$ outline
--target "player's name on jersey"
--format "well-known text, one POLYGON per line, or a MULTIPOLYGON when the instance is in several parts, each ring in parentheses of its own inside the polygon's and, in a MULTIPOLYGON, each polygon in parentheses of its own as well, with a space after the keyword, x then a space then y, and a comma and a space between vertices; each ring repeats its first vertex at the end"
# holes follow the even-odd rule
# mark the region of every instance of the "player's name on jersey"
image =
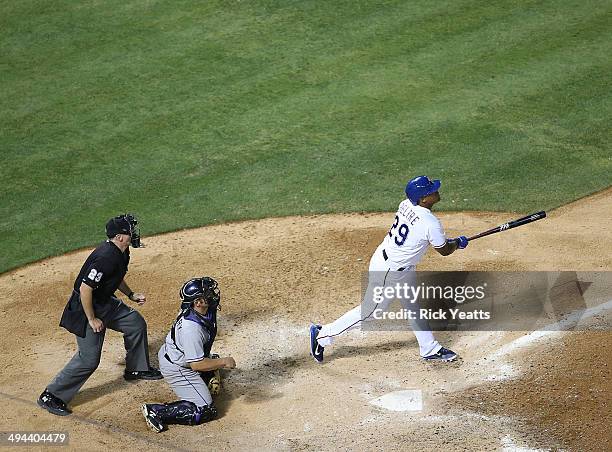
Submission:
POLYGON ((374 320, 491 320, 491 312, 483 310, 464 311, 457 309, 442 310, 422 309, 415 310, 405 309, 386 311, 382 309, 376 309, 373 314, 374 320))

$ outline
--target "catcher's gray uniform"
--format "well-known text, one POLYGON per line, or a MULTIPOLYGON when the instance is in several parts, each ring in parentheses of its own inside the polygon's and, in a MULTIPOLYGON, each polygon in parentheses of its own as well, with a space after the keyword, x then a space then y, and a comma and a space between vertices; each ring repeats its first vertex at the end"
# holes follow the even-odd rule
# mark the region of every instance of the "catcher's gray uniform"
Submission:
POLYGON ((189 363, 195 363, 211 357, 210 353, 217 331, 216 313, 220 300, 220 293, 217 282, 210 277, 192 278, 184 284, 179 293, 181 300, 181 310, 158 354, 162 375, 170 385, 180 400, 163 404, 142 404, 141 409, 148 426, 154 431, 159 433, 165 429, 168 424, 196 425, 213 420, 218 414, 206 383, 203 378, 207 378, 206 371, 202 373, 192 370, 189 363))
POLYGON ((165 379, 177 395, 179 399, 192 402, 198 407, 212 405, 212 397, 206 384, 199 373, 189 368, 189 363, 199 361, 209 356, 211 342, 211 335, 210 326, 206 320, 192 310, 186 315, 179 317, 166 337, 165 342, 161 347, 158 354, 160 369, 165 379))

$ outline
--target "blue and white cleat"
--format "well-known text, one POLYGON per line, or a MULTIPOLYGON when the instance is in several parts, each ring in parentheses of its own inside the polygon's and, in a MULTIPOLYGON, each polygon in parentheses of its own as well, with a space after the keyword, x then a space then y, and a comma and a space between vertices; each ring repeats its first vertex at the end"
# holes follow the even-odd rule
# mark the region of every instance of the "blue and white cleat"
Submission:
POLYGON ((323 363, 323 356, 324 348, 318 344, 317 338, 318 334, 321 329, 320 325, 311 324, 309 331, 310 335, 310 353, 313 357, 318 363, 323 363))
POLYGON ((450 350, 442 347, 437 353, 423 357, 424 360, 431 361, 435 361, 452 362, 457 358, 457 354, 450 350))

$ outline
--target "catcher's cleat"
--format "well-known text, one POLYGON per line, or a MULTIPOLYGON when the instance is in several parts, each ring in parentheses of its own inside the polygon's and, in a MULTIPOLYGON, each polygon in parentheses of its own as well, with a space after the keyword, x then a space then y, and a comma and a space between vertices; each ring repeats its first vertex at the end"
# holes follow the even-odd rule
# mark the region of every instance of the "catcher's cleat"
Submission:
POLYGON ((318 344, 317 338, 318 334, 321 329, 320 325, 311 324, 309 331, 310 335, 310 353, 313 357, 318 363, 322 363, 324 358, 323 359, 324 348, 318 344))
POLYGON ((61 416, 65 416, 71 414, 72 412, 63 401, 48 391, 46 390, 38 397, 37 403, 40 407, 48 411, 53 414, 61 416))
POLYGON ((457 354, 450 350, 443 347, 436 353, 422 358, 429 361, 438 361, 449 362, 453 361, 457 358, 457 354))
POLYGON ((149 404, 144 404, 141 406, 141 410, 147 424, 151 430, 157 433, 162 432, 165 428, 165 426, 158 417, 156 413, 149 404))

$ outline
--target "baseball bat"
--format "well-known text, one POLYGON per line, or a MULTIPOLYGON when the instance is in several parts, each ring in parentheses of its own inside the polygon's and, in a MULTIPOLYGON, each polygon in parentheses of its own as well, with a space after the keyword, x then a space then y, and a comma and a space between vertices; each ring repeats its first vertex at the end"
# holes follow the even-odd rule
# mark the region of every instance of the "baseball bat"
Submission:
POLYGON ((520 226, 542 219, 546 217, 546 211, 540 211, 511 221, 490 229, 475 235, 471 237, 468 237, 468 241, 470 241, 486 236, 500 232, 520 226))

